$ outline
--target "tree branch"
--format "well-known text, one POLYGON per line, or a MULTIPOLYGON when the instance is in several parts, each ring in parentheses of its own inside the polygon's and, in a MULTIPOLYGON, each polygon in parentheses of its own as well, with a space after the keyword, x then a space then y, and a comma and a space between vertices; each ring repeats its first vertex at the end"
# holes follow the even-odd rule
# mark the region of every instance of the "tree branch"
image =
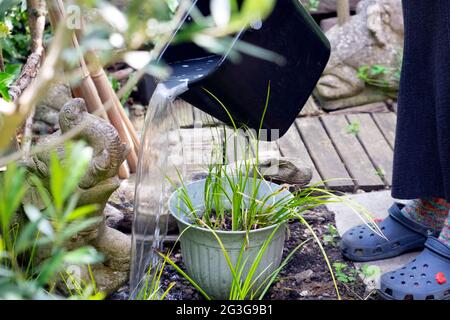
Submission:
MULTIPOLYGON (((27 88, 36 77, 38 71, 44 54, 43 39, 45 29, 46 17, 46 5, 45 0, 27 0, 27 6, 29 26, 31 34, 31 54, 19 77, 14 86, 10 88, 9 92, 14 101, 18 98, 23 91, 27 88)), ((22 142, 22 148, 24 152, 24 157, 28 156, 31 147, 32 139, 32 128, 35 108, 33 107, 26 120, 24 128, 24 132, 22 142)))
POLYGON ((15 83, 10 87, 9 92, 12 101, 16 101, 17 99, 36 77, 41 63, 44 50, 43 45, 43 38, 45 27, 45 23, 46 5, 44 0, 27 0, 28 16, 31 35, 31 53, 21 71, 21 73, 15 83))

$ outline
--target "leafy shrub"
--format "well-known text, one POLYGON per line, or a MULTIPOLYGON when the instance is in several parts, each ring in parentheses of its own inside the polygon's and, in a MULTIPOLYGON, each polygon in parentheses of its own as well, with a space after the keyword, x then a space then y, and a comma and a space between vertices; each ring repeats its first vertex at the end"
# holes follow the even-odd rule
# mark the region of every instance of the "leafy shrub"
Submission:
POLYGON ((8 91, 10 86, 15 80, 18 76, 20 72, 21 68, 21 64, 10 64, 5 67, 5 71, 4 72, 0 72, 0 94, 5 100, 9 101, 10 97, 8 91))
POLYGON ((24 10, 19 6, 14 6, 5 13, 3 26, 2 30, 4 30, 5 26, 9 29, 8 33, 1 33, 5 36, 0 37, 0 45, 3 50, 4 59, 6 63, 11 63, 15 64, 20 63, 24 63, 29 53, 29 45, 31 41, 31 37, 28 28, 28 20, 26 10, 24 10))
MULTIPOLYGON (((79 196, 75 191, 80 179, 84 174, 92 154, 92 149, 85 146, 81 143, 66 145, 66 159, 62 162, 55 153, 51 153, 49 188, 50 192, 44 187, 44 182, 39 179, 14 163, 10 164, 7 169, 0 177, 0 299, 47 299, 59 297, 55 284, 64 276, 65 266, 81 266, 101 262, 101 257, 93 247, 83 247, 72 250, 65 249, 65 242, 79 232, 98 222, 98 218, 88 217, 96 209, 95 205, 76 207, 77 201, 79 196), (26 194, 31 186, 36 188, 46 209, 41 211, 34 206, 28 204, 23 207, 26 219, 20 215, 21 204, 26 194), (50 256, 42 261, 37 261, 36 254, 41 248, 50 251, 50 256)), ((100 294, 91 295, 95 290, 91 283, 76 292, 72 298, 83 297, 91 297, 100 298, 100 294)))

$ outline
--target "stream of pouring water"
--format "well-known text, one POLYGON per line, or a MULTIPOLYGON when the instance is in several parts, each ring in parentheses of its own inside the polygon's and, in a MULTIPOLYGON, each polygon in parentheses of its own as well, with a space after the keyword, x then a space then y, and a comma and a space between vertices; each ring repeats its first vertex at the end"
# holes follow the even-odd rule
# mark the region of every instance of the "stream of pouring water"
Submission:
POLYGON ((152 97, 148 107, 142 139, 139 165, 137 174, 135 194, 135 206, 132 233, 132 256, 130 276, 130 294, 132 298, 138 295, 147 277, 148 267, 157 265, 159 258, 154 249, 162 249, 164 238, 167 234, 168 222, 169 217, 167 203, 172 188, 168 178, 174 181, 178 181, 178 171, 182 176, 185 170, 183 162, 183 146, 182 146, 179 126, 174 116, 174 99, 188 89, 186 81, 169 81, 158 84, 152 97))

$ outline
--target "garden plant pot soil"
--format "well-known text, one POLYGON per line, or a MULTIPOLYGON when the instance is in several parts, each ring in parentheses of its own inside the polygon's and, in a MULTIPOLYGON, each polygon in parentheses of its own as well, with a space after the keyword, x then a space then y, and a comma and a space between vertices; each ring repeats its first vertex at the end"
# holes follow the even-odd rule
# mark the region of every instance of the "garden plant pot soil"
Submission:
MULTIPOLYGON (((216 237, 211 230, 193 225, 191 218, 186 215, 187 210, 179 195, 180 188, 172 194, 169 203, 170 213, 176 218, 180 231, 181 251, 188 274, 210 297, 217 299, 228 299, 233 281, 233 276, 224 254, 216 237)), ((274 233, 272 239, 266 249, 254 275, 253 280, 257 278, 253 287, 253 292, 264 282, 263 289, 267 284, 266 279, 280 266, 286 235, 286 223, 279 224, 251 231, 247 234, 249 242, 241 260, 246 261, 245 270, 241 279, 245 279, 249 269, 267 239, 274 233)), ((238 260, 246 235, 247 231, 214 231, 221 240, 234 266, 238 260)), ((205 180, 200 180, 186 185, 187 192, 194 206, 201 212, 204 207, 204 194, 205 180)), ((279 185, 264 181, 258 191, 258 198, 261 199, 279 189, 279 185)), ((287 190, 273 196, 275 201, 292 195, 287 190)), ((253 179, 249 179, 245 193, 251 194, 252 183, 253 179)))

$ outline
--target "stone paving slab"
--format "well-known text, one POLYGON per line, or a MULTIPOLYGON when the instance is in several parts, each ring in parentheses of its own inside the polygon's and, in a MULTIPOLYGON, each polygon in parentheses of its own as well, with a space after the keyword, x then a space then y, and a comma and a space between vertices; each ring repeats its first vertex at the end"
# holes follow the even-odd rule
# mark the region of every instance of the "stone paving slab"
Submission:
MULTIPOLYGON (((400 202, 391 198, 391 193, 388 189, 387 191, 371 192, 351 195, 350 197, 369 211, 373 218, 378 218, 385 219, 388 215, 387 210, 392 204, 395 201, 400 202)), ((334 203, 327 205, 327 208, 335 213, 336 224, 339 234, 341 235, 349 229, 362 223, 360 219, 353 211, 343 204, 334 203)), ((381 273, 385 273, 397 269, 412 260, 417 256, 418 252, 410 253, 395 258, 364 263, 355 263, 355 267, 359 268, 365 264, 376 266, 380 268, 381 273)))

